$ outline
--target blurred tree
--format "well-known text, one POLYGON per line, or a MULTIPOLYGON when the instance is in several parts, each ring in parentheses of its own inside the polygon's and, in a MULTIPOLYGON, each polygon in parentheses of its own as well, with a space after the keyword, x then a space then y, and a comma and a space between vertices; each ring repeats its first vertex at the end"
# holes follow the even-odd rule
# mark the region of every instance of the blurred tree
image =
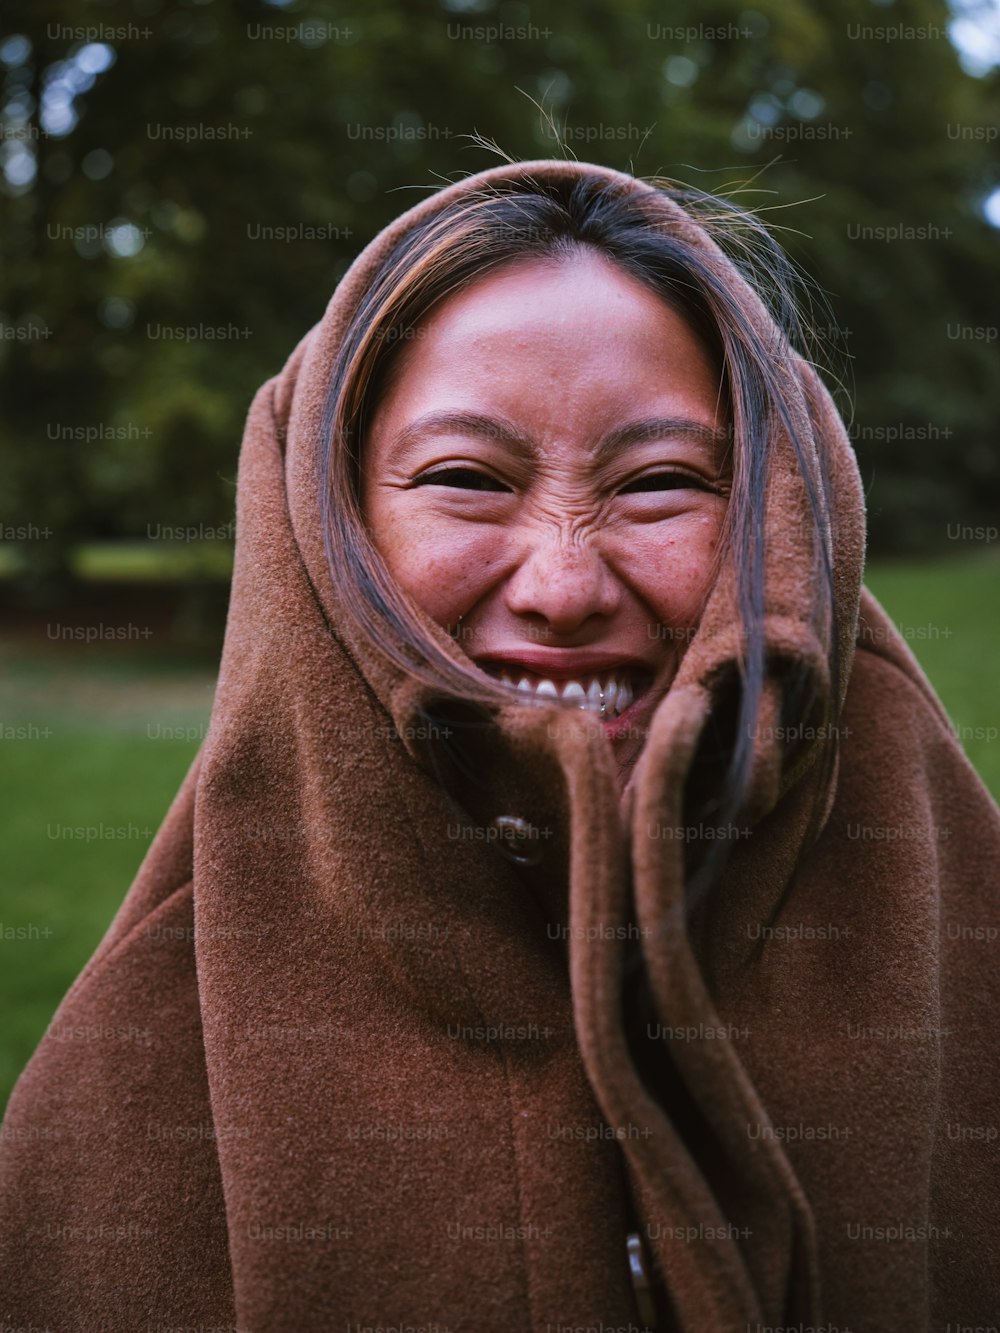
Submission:
POLYGON ((68 575, 70 549, 84 537, 153 537, 171 528, 222 529, 232 520, 236 455, 248 399, 316 320, 352 257, 388 221, 434 185, 494 160, 463 136, 476 130, 514 157, 572 155, 729 194, 768 220, 794 259, 830 297, 813 310, 815 347, 833 351, 854 394, 852 429, 870 492, 872 549, 899 552, 945 543, 948 523, 985 523, 1000 502, 995 280, 996 230, 985 221, 982 201, 996 186, 997 73, 967 74, 947 34, 949 11, 939 1, 751 0, 753 7, 695 0, 584 0, 573 7, 488 0, 392 0, 349 14, 325 0, 270 4, 249 0, 49 0, 44 13, 22 0, 8 0, 0 40, 4 84, 0 349, 8 402, 0 427, 1 536, 23 539, 33 577, 56 585, 68 575))

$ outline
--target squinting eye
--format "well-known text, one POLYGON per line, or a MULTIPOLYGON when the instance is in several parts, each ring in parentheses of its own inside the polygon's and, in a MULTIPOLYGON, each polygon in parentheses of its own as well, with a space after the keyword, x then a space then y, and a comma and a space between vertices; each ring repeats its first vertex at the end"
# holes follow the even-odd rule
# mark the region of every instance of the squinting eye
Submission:
POLYGON ((488 474, 470 468, 450 467, 423 474, 412 481, 413 486, 432 484, 479 491, 488 491, 509 493, 511 489, 488 474))
POLYGON ((686 489, 696 489, 709 490, 713 488, 708 483, 689 474, 674 471, 649 474, 636 479, 621 488, 619 494, 648 492, 652 491, 686 489))

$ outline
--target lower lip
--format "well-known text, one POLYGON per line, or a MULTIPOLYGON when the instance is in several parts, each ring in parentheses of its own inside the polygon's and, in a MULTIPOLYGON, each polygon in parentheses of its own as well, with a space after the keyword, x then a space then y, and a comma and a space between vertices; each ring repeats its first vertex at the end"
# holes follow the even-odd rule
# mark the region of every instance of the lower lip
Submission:
POLYGON ((649 696, 649 690, 647 689, 637 696, 624 712, 610 719, 603 720, 603 724, 606 734, 612 741, 624 737, 635 723, 646 704, 649 696))

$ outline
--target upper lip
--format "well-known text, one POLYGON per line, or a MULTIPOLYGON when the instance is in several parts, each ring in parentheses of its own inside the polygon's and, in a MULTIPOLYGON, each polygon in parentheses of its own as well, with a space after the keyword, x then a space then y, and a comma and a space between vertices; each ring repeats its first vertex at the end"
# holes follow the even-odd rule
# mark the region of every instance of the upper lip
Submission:
POLYGON ((638 657, 619 654, 604 650, 551 649, 547 650, 531 649, 498 649, 477 656, 474 660, 482 667, 491 665, 524 668, 543 677, 555 680, 578 679, 582 676, 624 669, 653 673, 653 665, 638 657))

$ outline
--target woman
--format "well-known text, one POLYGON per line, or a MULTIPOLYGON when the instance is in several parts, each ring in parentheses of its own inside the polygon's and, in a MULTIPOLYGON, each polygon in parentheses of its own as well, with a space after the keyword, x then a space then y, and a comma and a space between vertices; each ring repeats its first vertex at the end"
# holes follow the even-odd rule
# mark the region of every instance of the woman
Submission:
POLYGON ((996 1046, 987 1024, 999 993, 989 947, 947 926, 991 927, 1000 820, 913 657, 861 582, 865 519, 855 460, 829 395, 753 285, 721 251, 696 199, 575 161, 503 165, 457 183, 410 209, 361 253, 317 326, 252 404, 241 459, 234 586, 211 731, 108 935, 68 995, 12 1098, 0 1162, 5 1323, 63 1328, 296 1330, 652 1328, 700 1333, 820 1326, 889 1333, 982 1323, 997 1310, 996 1046))

